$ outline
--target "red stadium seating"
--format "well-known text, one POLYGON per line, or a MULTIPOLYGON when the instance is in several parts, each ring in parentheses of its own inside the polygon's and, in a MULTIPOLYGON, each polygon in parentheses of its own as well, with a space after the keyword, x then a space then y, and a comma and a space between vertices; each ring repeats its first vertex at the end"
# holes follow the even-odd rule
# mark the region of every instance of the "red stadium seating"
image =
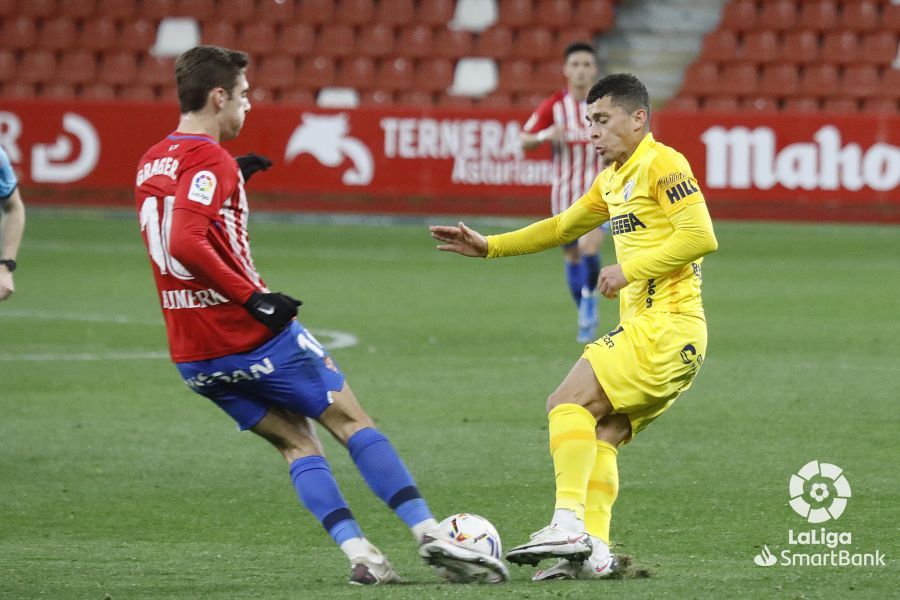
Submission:
POLYGON ((80 94, 83 99, 89 100, 102 101, 111 100, 115 98, 115 88, 109 84, 103 83, 94 83, 83 87, 80 94))
POLYGON ((439 29, 435 34, 432 51, 435 57, 456 59, 473 54, 474 39, 471 32, 461 30, 439 29))
POLYGON ((756 95, 758 96, 751 96, 740 98, 739 106, 742 110, 768 112, 774 112, 778 111, 779 107, 777 100, 773 97, 769 96, 756 95))
POLYGON ((257 17, 269 22, 280 23, 289 23, 294 19, 295 5, 294 1, 280 0, 260 0, 259 6, 256 12, 257 17))
POLYGON ((733 0, 724 7, 722 18, 718 28, 723 29, 727 29, 735 31, 743 31, 752 29, 756 26, 757 18, 757 4, 752 0, 733 0))
POLYGON ((312 26, 305 23, 296 22, 283 25, 279 31, 276 44, 279 51, 295 57, 300 57, 312 54, 315 43, 315 32, 312 26))
POLYGON ((300 5, 298 17, 301 22, 318 25, 331 23, 335 12, 335 8, 333 0, 304 0, 300 5))
POLYGON ((400 57, 382 61, 376 68, 375 86, 379 89, 391 91, 409 90, 412 86, 413 78, 413 64, 410 60, 400 57))
POLYGON ((758 88, 758 72, 755 64, 747 63, 734 63, 725 66, 722 70, 719 81, 719 90, 724 94, 742 95, 752 93, 758 88))
POLYGON ((459 96, 447 94, 439 94, 437 97, 437 104, 443 107, 455 109, 470 109, 476 104, 473 98, 466 96, 459 96))
POLYGON ((546 94, 534 92, 527 92, 519 94, 513 94, 513 104, 515 106, 532 110, 536 109, 539 104, 546 98, 546 94))
POLYGON ((782 97, 791 96, 799 92, 799 75, 798 70, 794 65, 782 63, 768 65, 763 68, 760 80, 759 92, 765 95, 775 97, 782 97))
POLYGON ((79 49, 63 54, 57 70, 57 79, 63 83, 74 84, 87 84, 95 81, 97 70, 97 60, 93 52, 87 50, 79 49))
POLYGON ((818 0, 814 1, 800 2, 800 13, 797 25, 803 28, 818 31, 823 31, 836 28, 839 24, 837 12, 837 3, 831 0, 818 0))
POLYGON ((358 90, 367 90, 373 88, 375 80, 375 68, 374 59, 367 57, 354 57, 341 62, 340 66, 337 71, 336 80, 336 86, 354 88, 358 90))
POLYGON ((47 21, 43 24, 38 35, 37 44, 38 48, 53 50, 62 50, 74 46, 76 37, 76 29, 75 22, 71 19, 64 17, 58 17, 47 21))
POLYGON ((16 60, 15 53, 9 49, 0 48, 0 83, 11 81, 15 80, 16 60))
POLYGON ((18 2, 18 14, 32 19, 39 19, 48 18, 55 14, 56 6, 56 0, 27 0, 18 2))
POLYGON ((141 0, 139 15, 142 17, 157 21, 163 18, 170 16, 174 14, 176 4, 175 0, 141 0))
POLYGON ((883 31, 867 34, 862 40, 860 56, 861 59, 875 63, 884 64, 889 64, 898 56, 898 34, 885 30, 883 31))
POLYGON ((434 103, 434 97, 431 93, 419 90, 409 90, 411 91, 400 92, 396 100, 397 104, 401 106, 424 107, 431 107, 434 103))
POLYGON ((719 76, 719 72, 717 66, 712 63, 705 63, 702 62, 693 64, 687 69, 680 89, 682 93, 701 95, 713 94, 718 90, 719 76))
POLYGON ((344 0, 337 5, 334 20, 335 23, 357 26, 369 25, 373 22, 375 13, 374 0, 344 0))
POLYGON ((114 86, 119 85, 128 85, 135 81, 137 74, 137 63, 134 53, 116 52, 111 54, 105 55, 100 59, 97 81, 114 86))
POLYGON ((433 33, 431 28, 422 24, 417 24, 404 27, 398 34, 396 48, 396 52, 402 56, 414 58, 425 58, 431 55, 431 50, 433 43, 433 33))
MULTIPOLYGON (((235 43, 237 34, 235 25, 230 22, 222 20, 210 21, 203 24, 201 32, 201 40, 203 44, 220 46, 231 48, 235 47, 235 43)), ((311 42, 308 50, 311 50, 311 42)), ((282 48, 281 43, 278 48, 282 48)))
POLYGON ((512 94, 502 91, 495 91, 477 101, 479 107, 488 108, 507 109, 511 107, 513 102, 512 94))
POLYGON ((842 98, 831 97, 823 99, 822 110, 826 112, 847 113, 857 112, 860 106, 858 100, 847 98, 842 98))
POLYGON ((862 112, 884 113, 896 115, 900 110, 900 101, 893 98, 875 97, 877 98, 868 98, 863 100, 862 107, 862 112))
POLYGON ((781 50, 780 60, 795 63, 811 63, 817 61, 820 51, 818 39, 816 34, 807 30, 800 31, 788 32, 784 37, 781 50))
POLYGON ((879 81, 878 68, 872 64, 859 64, 845 67, 840 80, 841 95, 846 97, 861 98, 878 96, 879 81))
POLYGON ((701 59, 714 62, 723 63, 729 62, 736 59, 738 52, 738 36, 734 31, 725 29, 711 32, 704 37, 701 54, 701 59))
POLYGON ((297 79, 296 83, 309 88, 318 88, 332 86, 335 80, 335 67, 334 63, 331 59, 324 57, 310 57, 301 61, 297 75, 297 79))
POLYGON ((879 84, 878 95, 881 97, 900 99, 900 69, 894 68, 888 68, 882 75, 879 84))
POLYGON ((42 86, 41 97, 44 98, 60 101, 67 101, 75 99, 77 96, 75 86, 65 83, 56 81, 42 86))
POLYGON ((722 95, 706 97, 702 105, 703 110, 718 112, 734 112, 738 110, 739 106, 738 98, 734 96, 722 95))
POLYGON ((854 0, 850 2, 843 2, 840 20, 840 26, 859 32, 868 32, 876 30, 880 27, 879 13, 877 3, 870 0, 854 0))
POLYGON ((416 16, 417 22, 432 26, 445 26, 453 19, 455 8, 455 0, 420 0, 416 16))
POLYGON ((119 29, 118 44, 119 49, 127 51, 140 52, 147 52, 154 45, 156 33, 156 28, 148 19, 138 19, 124 22, 119 29))
MULTIPOLYGON (((175 12, 170 16, 188 16, 194 18, 198 21, 201 22, 215 18, 216 14, 216 4, 215 0, 177 0, 175 12)), ((222 10, 223 13, 227 13, 227 10, 222 10)))
POLYGON ((303 88, 293 88, 288 90, 282 90, 277 97, 280 103, 295 104, 315 105, 315 94, 311 90, 303 88))
POLYGON ((415 16, 415 4, 413 0, 381 0, 376 4, 375 21, 392 26, 401 26, 411 24, 415 16))
POLYGON ((23 99, 33 98, 37 95, 36 86, 20 81, 15 81, 4 84, 2 92, 4 96, 12 98, 23 99))
POLYGON ((138 8, 138 2, 135 0, 98 0, 96 15, 117 20, 125 20, 135 18, 138 8))
POLYGON ((359 55, 372 57, 383 57, 392 54, 394 47, 394 34, 392 28, 380 23, 377 23, 362 29, 357 41, 357 52, 359 55))
POLYGON ((571 2, 568 0, 540 0, 536 5, 534 14, 536 23, 545 26, 556 29, 561 29, 573 24, 573 16, 571 2))
POLYGON ((499 66, 497 90, 501 91, 517 93, 535 91, 534 84, 535 84, 534 71, 532 63, 523 59, 502 61, 499 66))
POLYGON ((516 38, 515 46, 518 56, 532 60, 538 60, 553 56, 554 36, 550 29, 543 27, 535 27, 527 29, 520 30, 516 38))
POLYGON ((534 69, 534 84, 531 88, 536 91, 543 92, 548 94, 553 91, 562 89, 566 86, 566 81, 563 72, 563 67, 560 60, 547 60, 537 63, 534 69))
POLYGON ((81 31, 77 41, 78 47, 100 52, 111 51, 116 49, 118 44, 118 33, 114 22, 108 18, 103 17, 90 20, 85 23, 81 31))
POLYGON ((348 25, 333 25, 323 27, 316 39, 314 53, 317 55, 333 57, 347 57, 354 53, 355 34, 353 28, 348 25))
POLYGON ((836 64, 847 64, 855 62, 859 59, 859 40, 855 33, 848 31, 835 31, 824 34, 822 45, 821 59, 826 62, 836 64))
POLYGON ((243 49, 255 56, 265 55, 274 51, 275 47, 275 31, 272 24, 261 21, 253 21, 241 25, 236 40, 236 47, 243 49))
POLYGON ((744 35, 739 55, 742 60, 747 62, 764 63, 774 62, 778 58, 780 49, 777 37, 775 33, 771 31, 755 31, 749 32, 744 35))
POLYGON ((454 76, 455 67, 453 61, 446 59, 437 58, 425 60, 416 68, 413 81, 415 89, 431 92, 444 91, 452 85, 454 76))
POLYGON ((615 9, 612 2, 600 0, 580 0, 577 4, 574 13, 572 23, 593 28, 596 31, 605 31, 609 29, 613 26, 615 19, 615 9))
POLYGON ((146 54, 142 58, 138 72, 137 83, 151 87, 168 85, 175 81, 174 59, 167 57, 156 57, 146 54))
POLYGON ((797 97, 786 99, 781 109, 785 111, 806 112, 816 112, 820 110, 819 102, 816 98, 808 97, 797 97))
POLYGON ((117 96, 119 98, 131 101, 140 102, 154 102, 156 98, 155 90, 151 87, 146 85, 133 85, 124 87, 121 89, 117 96))
POLYGON ((761 30, 778 31, 784 31, 792 29, 796 24, 798 15, 797 4, 792 0, 769 0, 761 4, 757 25, 761 30))
MULTIPOLYGON (((244 23, 257 22, 260 20, 253 0, 219 0, 219 8, 215 13, 215 17, 237 23, 244 23)), ((264 22, 272 23, 272 19, 263 19, 264 22)))
POLYGON ((360 94, 360 104, 364 106, 389 106, 394 103, 395 99, 392 93, 382 90, 374 90, 360 94))
POLYGON ((57 66, 55 57, 52 52, 44 50, 33 50, 24 54, 17 68, 16 75, 16 79, 26 83, 33 84, 49 82, 54 80, 57 66))
POLYGON ((501 25, 513 28, 525 27, 531 25, 533 21, 533 5, 531 0, 507 0, 498 3, 498 18, 497 23, 501 25))
POLYGON ((810 65, 805 68, 801 75, 799 92, 803 95, 822 98, 835 95, 838 90, 838 70, 833 64, 821 64, 819 65, 810 65))
POLYGON ((59 16, 75 19, 85 19, 95 14, 96 4, 96 0, 67 0, 60 3, 57 10, 59 16))
POLYGON ((691 95, 686 95, 682 96, 680 95, 673 98, 666 104, 665 108, 669 110, 690 111, 695 111, 699 109, 700 103, 698 97, 691 95))
POLYGON ((29 49, 35 45, 37 38, 37 30, 35 25, 35 21, 30 18, 21 16, 11 19, 5 20, 0 31, 0 37, 3 41, 3 47, 14 49, 29 49))
POLYGON ((254 85, 259 85, 266 88, 277 90, 289 88, 295 85, 296 75, 297 71, 295 62, 293 57, 278 54, 274 54, 261 59, 257 67, 252 74, 254 78, 254 85))
POLYGON ((882 24, 883 28, 889 31, 900 31, 900 4, 890 2, 882 6, 882 24))
POLYGON ((475 53, 477 56, 488 57, 498 59, 504 59, 510 57, 513 52, 513 39, 512 30, 505 26, 500 25, 491 27, 480 34, 475 47, 475 53))

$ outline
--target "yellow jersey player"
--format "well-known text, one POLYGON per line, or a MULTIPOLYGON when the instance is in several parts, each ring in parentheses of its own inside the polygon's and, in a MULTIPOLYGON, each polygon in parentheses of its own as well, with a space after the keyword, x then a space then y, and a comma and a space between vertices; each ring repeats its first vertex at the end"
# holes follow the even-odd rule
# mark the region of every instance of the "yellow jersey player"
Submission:
POLYGON ((645 86, 631 74, 613 74, 594 83, 587 97, 591 142, 608 166, 598 175, 588 192, 566 211, 514 232, 485 237, 460 222, 457 227, 432 226, 431 235, 442 243, 438 249, 475 257, 498 257, 532 253, 569 243, 609 219, 618 263, 602 268, 598 289, 606 298, 620 297, 620 325, 586 346, 584 353, 547 401, 550 447, 556 479, 556 502, 551 524, 532 535, 530 541, 507 552, 507 559, 517 564, 536 564, 544 559, 559 559, 551 568, 535 573, 534 580, 601 578, 613 573, 619 564, 608 548, 611 510, 618 491, 617 449, 665 411, 692 382, 706 354, 707 330, 700 294, 702 257, 718 248, 704 198, 684 156, 655 140, 649 130, 649 98, 645 86))

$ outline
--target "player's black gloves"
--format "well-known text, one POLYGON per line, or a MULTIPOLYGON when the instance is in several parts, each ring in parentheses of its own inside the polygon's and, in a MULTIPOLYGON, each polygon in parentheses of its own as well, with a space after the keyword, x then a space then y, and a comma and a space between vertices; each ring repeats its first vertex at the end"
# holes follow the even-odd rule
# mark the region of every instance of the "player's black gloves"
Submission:
POLYGON ((243 305, 251 315, 275 333, 280 332, 297 314, 297 308, 303 303, 290 296, 280 293, 265 293, 257 291, 252 293, 250 297, 243 305))
POLYGON ((262 170, 266 170, 274 164, 269 158, 252 153, 240 156, 235 159, 243 176, 246 183, 255 172, 262 170))

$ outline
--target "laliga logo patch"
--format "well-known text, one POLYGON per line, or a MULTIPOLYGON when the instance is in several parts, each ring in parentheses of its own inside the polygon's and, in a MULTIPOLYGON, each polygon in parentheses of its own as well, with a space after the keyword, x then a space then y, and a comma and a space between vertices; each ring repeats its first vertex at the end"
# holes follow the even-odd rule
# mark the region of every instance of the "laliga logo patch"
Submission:
POLYGON ((631 179, 625 184, 623 194, 624 200, 626 203, 629 199, 634 187, 636 183, 635 179, 631 179))
POLYGON ((217 183, 215 175, 209 171, 200 171, 193 177, 188 195, 188 199, 207 206, 211 204, 217 183))
POLYGON ((823 463, 813 460, 805 465, 795 474, 790 477, 789 487, 791 508, 810 523, 820 523, 839 518, 844 511, 851 494, 850 486, 840 467, 827 463, 823 463))

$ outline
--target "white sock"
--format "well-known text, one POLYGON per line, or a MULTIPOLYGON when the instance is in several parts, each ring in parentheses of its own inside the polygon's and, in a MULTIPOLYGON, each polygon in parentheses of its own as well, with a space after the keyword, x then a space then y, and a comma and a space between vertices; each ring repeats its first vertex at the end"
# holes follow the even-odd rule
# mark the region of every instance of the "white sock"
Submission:
POLYGON ((425 533, 435 528, 438 523, 434 518, 429 518, 418 523, 412 526, 411 530, 417 542, 421 543, 423 537, 425 533))
POLYGON ((576 533, 582 533, 586 530, 583 519, 578 518, 574 510, 566 509, 555 509, 551 523, 553 527, 566 531, 576 533))
POLYGON ((599 538, 594 536, 590 536, 592 542, 593 548, 591 559, 600 562, 605 562, 608 558, 610 554, 610 550, 606 542, 599 538))
POLYGON ((366 555, 372 554, 373 550, 377 554, 377 550, 366 538, 356 537, 343 542, 340 546, 340 548, 350 560, 366 555))

